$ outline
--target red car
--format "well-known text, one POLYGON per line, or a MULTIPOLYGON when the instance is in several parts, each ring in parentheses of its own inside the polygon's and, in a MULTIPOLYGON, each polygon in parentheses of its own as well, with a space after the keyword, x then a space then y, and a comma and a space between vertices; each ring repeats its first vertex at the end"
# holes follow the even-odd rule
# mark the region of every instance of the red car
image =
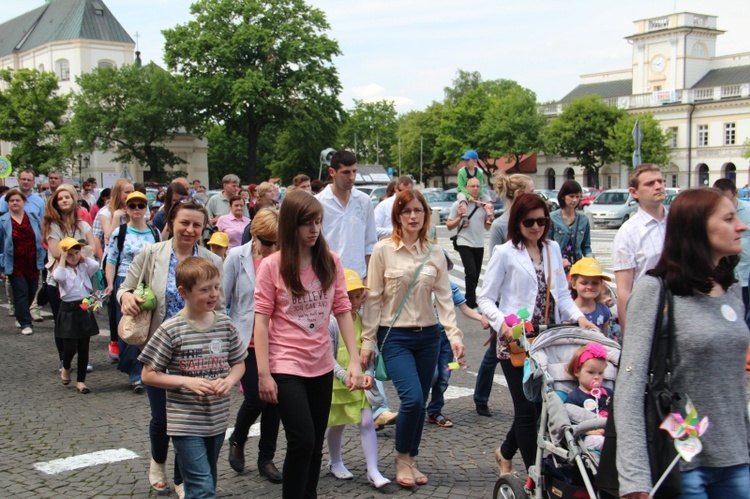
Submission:
POLYGON ((591 205, 594 200, 600 193, 605 191, 606 189, 589 188, 585 187, 583 189, 581 200, 579 205, 579 209, 583 209, 583 207, 591 205))

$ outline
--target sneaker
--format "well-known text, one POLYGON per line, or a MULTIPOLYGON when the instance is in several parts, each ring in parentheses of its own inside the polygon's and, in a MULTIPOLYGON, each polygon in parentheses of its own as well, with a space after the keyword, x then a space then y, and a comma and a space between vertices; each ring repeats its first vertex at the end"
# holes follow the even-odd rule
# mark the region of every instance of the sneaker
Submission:
POLYGON ((19 323, 17 319, 15 322, 15 327, 20 329, 21 327, 20 323, 19 323))
POLYGON ((33 334, 33 331, 31 327, 25 327, 21 330, 21 334, 25 335, 29 335, 33 334))
POLYGON ((110 359, 114 362, 120 361, 119 360, 119 343, 116 341, 111 341, 108 346, 108 355, 110 359))
POLYGON ((35 322, 43 322, 44 320, 41 309, 36 309, 31 313, 32 319, 35 322))
POLYGON ((142 382, 139 380, 137 381, 132 383, 133 392, 136 394, 140 394, 144 392, 145 387, 142 382))
POLYGON ((91 373, 94 369, 94 367, 92 363, 90 362, 88 362, 86 370, 87 373, 91 373))

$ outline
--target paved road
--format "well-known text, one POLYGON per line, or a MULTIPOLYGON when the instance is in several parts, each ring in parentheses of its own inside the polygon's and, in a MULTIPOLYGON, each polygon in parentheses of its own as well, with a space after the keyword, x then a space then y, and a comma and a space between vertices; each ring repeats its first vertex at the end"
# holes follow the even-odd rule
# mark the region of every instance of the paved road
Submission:
MULTIPOLYGON (((47 310, 45 322, 35 324, 33 336, 21 336, 2 305, 0 312, 0 381, 3 395, 0 401, 0 487, 2 497, 148 497, 149 442, 147 434, 149 411, 146 396, 132 394, 125 377, 106 358, 108 332, 92 339, 92 358, 96 369, 86 380, 94 392, 87 396, 76 394, 74 384, 66 387, 59 382, 51 319, 47 310), (72 458, 61 463, 55 460, 72 458)), ((459 314, 459 326, 464 330, 469 368, 453 374, 444 412, 456 423, 452 430, 426 425, 419 459, 421 469, 429 475, 430 483, 411 492, 392 484, 382 492, 375 491, 367 482, 365 464, 357 433, 353 427, 345 433, 343 457, 356 479, 342 483, 322 471, 318 496, 324 498, 393 496, 478 498, 490 497, 498 474, 492 453, 509 428, 513 409, 499 369, 490 403, 494 416, 490 418, 477 416, 471 396, 477 368, 483 355, 486 332, 459 314)), ((262 480, 254 469, 238 475, 226 463, 226 444, 219 465, 219 497, 281 497, 281 487, 262 480)), ((394 429, 389 427, 379 433, 381 471, 386 477, 394 478, 394 429)), ((604 263, 608 254, 607 244, 613 231, 594 231, 594 250, 604 263)), ((248 441, 246 456, 249 465, 255 462, 257 436, 248 441)), ((387 391, 392 407, 399 404, 392 385, 388 384, 387 391)), ((241 395, 235 391, 232 395, 232 413, 236 415, 241 395)), ((281 465, 285 446, 281 432, 277 464, 281 465)), ((452 276, 463 283, 460 269, 454 269, 452 276)), ((0 304, 8 302, 0 289, 0 304)), ((460 264, 457 254, 451 253, 456 263, 460 264)), ((452 252, 449 243, 440 243, 452 252)), ((170 455, 168 470, 174 460, 170 455)), ((522 469, 518 458, 515 467, 522 469)))

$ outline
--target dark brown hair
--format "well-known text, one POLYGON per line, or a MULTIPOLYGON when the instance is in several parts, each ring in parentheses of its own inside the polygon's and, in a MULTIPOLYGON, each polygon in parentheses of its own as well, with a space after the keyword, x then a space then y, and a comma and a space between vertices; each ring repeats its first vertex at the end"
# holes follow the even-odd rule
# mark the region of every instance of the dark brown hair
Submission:
MULTIPOLYGON (((280 273, 288 292, 296 297, 304 296, 307 292, 300 279, 300 244, 298 236, 298 227, 319 218, 322 220, 324 211, 321 203, 309 192, 302 190, 294 190, 286 196, 280 208, 277 244, 280 252, 280 273)), ((315 244, 311 249, 312 259, 312 267, 321 284, 322 290, 327 291, 333 285, 336 277, 335 263, 322 232, 322 230, 315 244)))
POLYGON ((8 202, 12 196, 19 196, 25 204, 27 200, 26 196, 19 190, 14 188, 9 190, 5 193, 5 198, 6 202, 8 202))
POLYGON ((203 214, 204 218, 203 228, 208 224, 209 216, 205 208, 199 204, 193 201, 175 203, 169 212, 167 222, 167 227, 170 233, 174 234, 173 224, 180 210, 190 210, 197 211, 203 214))
POLYGON ((571 194, 582 194, 582 188, 580 184, 574 180, 566 180, 562 185, 558 193, 557 197, 558 203, 561 209, 566 206, 565 197, 571 194))
POLYGON ((542 209, 546 218, 543 235, 538 242, 538 247, 542 250, 547 235, 549 232, 551 224, 549 210, 545 201, 538 195, 534 193, 524 193, 517 196, 511 207, 508 225, 508 236, 514 247, 518 248, 518 246, 524 239, 521 229, 521 223, 532 210, 542 209))
POLYGON ((720 190, 706 187, 682 191, 675 199, 669 209, 664 247, 660 258, 655 268, 649 271, 649 275, 663 278, 674 295, 691 296, 697 291, 708 294, 715 283, 720 284, 725 291, 735 282, 734 270, 739 261, 739 256, 723 257, 717 266, 713 265, 712 254, 707 232, 707 222, 722 200, 726 198, 720 190))

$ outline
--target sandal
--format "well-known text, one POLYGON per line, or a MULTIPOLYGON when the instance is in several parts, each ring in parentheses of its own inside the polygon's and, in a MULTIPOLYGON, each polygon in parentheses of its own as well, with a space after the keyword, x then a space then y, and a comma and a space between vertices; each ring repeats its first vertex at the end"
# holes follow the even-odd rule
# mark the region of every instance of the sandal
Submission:
POLYGON ((395 459, 396 477, 396 481, 401 487, 408 488, 412 488, 416 485, 416 481, 412 472, 410 463, 397 457, 395 459), (399 462, 401 465, 400 467, 399 462))
POLYGON ((70 374, 70 370, 67 370, 63 368, 61 368, 60 375, 62 384, 65 385, 69 385, 71 381, 70 374))
POLYGON ((152 456, 149 471, 149 482, 151 486, 155 491, 160 492, 167 490, 166 463, 157 463, 152 456))
POLYGON ((507 460, 503 457, 499 446, 494 453, 496 462, 500 468, 500 472, 501 476, 504 475, 511 474, 515 475, 516 473, 513 468, 512 461, 507 460))
POLYGON ((428 423, 438 425, 436 426, 447 428, 452 428, 453 424, 451 420, 440 413, 434 415, 428 415, 427 419, 428 423))
POLYGON ((420 472, 416 466, 416 463, 412 463, 410 466, 412 470, 412 474, 414 478, 415 482, 418 486, 426 485, 429 480, 424 474, 420 472))
POLYGON ((87 394, 91 393, 91 390, 84 384, 78 384, 76 388, 78 393, 83 394, 87 394))

